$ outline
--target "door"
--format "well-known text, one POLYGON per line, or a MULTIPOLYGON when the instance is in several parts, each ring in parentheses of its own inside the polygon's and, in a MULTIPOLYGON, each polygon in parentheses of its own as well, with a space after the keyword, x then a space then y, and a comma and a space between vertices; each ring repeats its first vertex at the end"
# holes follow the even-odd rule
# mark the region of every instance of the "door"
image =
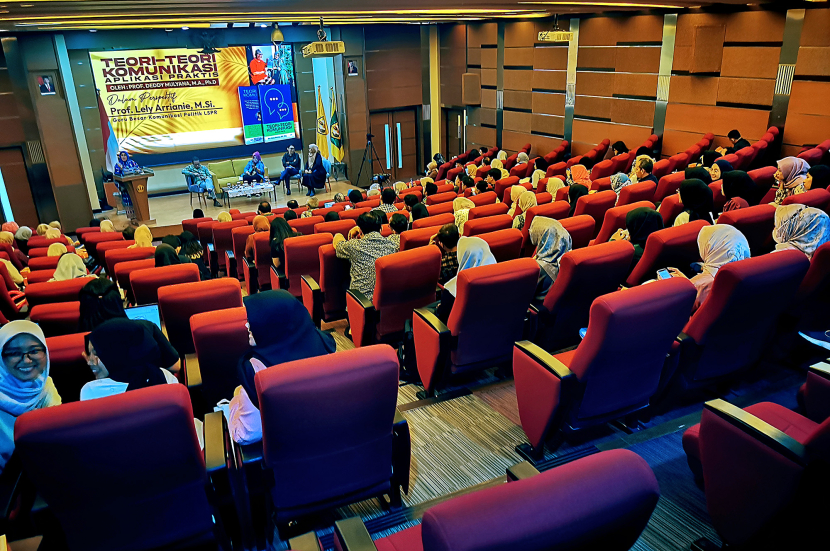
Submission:
POLYGON ((446 122, 445 133, 445 141, 447 148, 447 154, 445 159, 450 159, 461 154, 464 150, 464 111, 459 109, 444 109, 446 122))
POLYGON ((392 181, 408 180, 418 176, 416 115, 414 108, 395 111, 374 112, 370 114, 371 131, 374 135, 373 142, 381 167, 373 166, 374 173, 381 171, 390 175, 392 181))

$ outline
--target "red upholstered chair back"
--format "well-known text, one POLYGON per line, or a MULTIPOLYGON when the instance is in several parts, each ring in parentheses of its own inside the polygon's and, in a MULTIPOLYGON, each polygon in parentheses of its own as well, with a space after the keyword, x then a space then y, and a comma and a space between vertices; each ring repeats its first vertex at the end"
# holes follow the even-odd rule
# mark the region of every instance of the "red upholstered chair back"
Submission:
POLYGON ((123 235, 118 232, 110 232, 100 233, 91 233, 89 236, 85 238, 85 246, 91 256, 97 259, 96 252, 96 248, 98 244, 109 241, 120 241, 124 240, 123 235))
POLYGON ((378 207, 381 201, 381 197, 382 196, 378 195, 364 201, 355 204, 356 208, 373 208, 378 207))
POLYGON ((406 189, 398 193, 399 199, 403 201, 406 195, 413 194, 415 195, 419 202, 421 201, 423 196, 422 193, 422 189, 419 187, 413 188, 406 189))
POLYGON ((32 272, 42 270, 54 270, 57 266, 60 256, 54 256, 50 257, 45 257, 33 258, 29 259, 28 266, 32 272))
POLYGON ((454 498, 428 509, 424 515, 420 531, 425 551, 461 549, 512 549, 526 551, 548 551, 554 549, 573 549, 576 541, 581 549, 630 549, 647 524, 660 495, 658 483, 652 471, 644 460, 629 450, 614 450, 599 453, 520 481, 500 485, 454 498), (570 499, 574 495, 587 496, 580 500, 570 499))
POLYGON ((801 284, 794 304, 790 311, 800 319, 799 327, 803 329, 823 331, 822 327, 830 321, 830 241, 817 248, 812 257, 810 269, 801 284))
POLYGON ((513 228, 509 228, 479 235, 480 238, 487 242, 493 255, 498 262, 504 262, 520 258, 522 242, 522 234, 520 230, 513 228))
POLYGON ((560 162, 550 165, 546 171, 546 177, 560 177, 565 175, 568 166, 566 162, 560 162))
POLYGON ((491 168, 490 165, 482 165, 482 166, 478 168, 476 172, 475 177, 483 179, 491 168))
POLYGON ((75 233, 79 241, 83 244, 84 242, 84 235, 94 233, 100 233, 100 229, 99 225, 94 227, 82 227, 75 229, 75 233))
MULTIPOLYGON (((324 295, 323 310, 324 319, 337 319, 345 316, 346 302, 346 292, 350 283, 349 268, 349 261, 337 258, 333 245, 322 245, 318 251, 320 273, 318 282, 324 295)), ((308 302, 306 307, 311 307, 312 303, 308 302)))
MULTIPOLYGON (((220 222, 212 220, 211 221, 201 222, 197 225, 197 237, 204 251, 208 251, 208 244, 213 243, 213 228, 220 222)), ((209 259, 209 255, 205 254, 205 259, 209 259)))
POLYGON ((351 219, 344 220, 340 220, 329 222, 318 223, 314 228, 314 234, 329 233, 333 235, 340 234, 346 237, 351 229, 356 226, 356 221, 351 219))
POLYGON ((427 305, 435 301, 435 292, 441 268, 441 253, 437 247, 421 247, 381 257, 375 261, 376 283, 372 301, 379 314, 379 321, 377 325, 377 334, 382 336, 402 331, 406 320, 412 318, 413 310, 427 305))
POLYGON ((49 375, 52 379, 63 403, 74 402, 80 400, 80 391, 84 384, 93 380, 93 376, 83 355, 85 350, 84 339, 85 333, 76 333, 57 336, 47 337, 46 346, 49 353, 50 370, 49 375))
POLYGON ((454 185, 445 181, 442 183, 441 181, 436 182, 437 190, 437 194, 441 194, 446 193, 451 191, 454 192, 454 185))
POLYGON ((240 279, 244 279, 244 262, 247 237, 256 232, 252 226, 248 226, 247 225, 231 229, 232 249, 236 263, 237 271, 236 276, 240 279))
POLYGON ((749 166, 753 159, 755 155, 755 149, 750 146, 736 151, 736 155, 739 157, 738 165, 734 167, 737 170, 741 170, 745 171, 749 166))
POLYGON ((438 193, 427 197, 427 201, 426 202, 427 206, 434 205, 441 203, 452 202, 457 196, 455 192, 451 191, 446 191, 448 192, 438 193))
POLYGON ((136 244, 134 240, 120 240, 116 241, 109 241, 98 244, 96 248, 97 256, 100 260, 105 260, 108 251, 120 249, 126 249, 136 244))
POLYGON ((429 214, 429 216, 433 216, 450 213, 454 213, 452 201, 445 201, 445 202, 434 204, 427 206, 427 210, 429 214))
POLYGON ((522 236, 522 251, 521 256, 532 256, 535 246, 530 242, 529 229, 535 216, 541 216, 559 220, 567 217, 570 211, 570 205, 565 201, 557 201, 542 205, 538 205, 529 209, 525 216, 525 221, 521 230, 522 236))
POLYGON ((498 215, 507 214, 509 209, 508 205, 504 203, 495 203, 473 208, 469 211, 468 220, 472 220, 498 215))
POLYGON ((607 210, 604 217, 602 227, 593 243, 604 243, 608 241, 618 229, 625 229, 626 225, 625 220, 628 213, 634 209, 642 207, 654 209, 654 204, 649 201, 640 201, 640 202, 614 207, 607 210))
POLYGON ((429 227, 418 229, 405 231, 401 234, 400 243, 401 247, 400 250, 403 251, 414 249, 428 245, 430 239, 440 231, 440 226, 429 226, 429 227))
MULTIPOLYGON (((247 226, 247 221, 243 219, 237 219, 230 222, 224 222, 218 223, 213 226, 213 241, 219 268, 225 268, 225 251, 233 251, 233 241, 232 232, 234 228, 247 226)), ((227 274, 232 276, 233 274, 227 274)))
MULTIPOLYGON (((76 301, 66 302, 43 304, 32 307, 29 312, 29 317, 31 321, 39 325, 47 337, 75 334, 79 332, 80 310, 80 303, 76 301)), ((50 271, 42 271, 38 274, 48 274, 50 271)), ((62 395, 62 400, 67 401, 62 395)))
POLYGON ((332 243, 333 237, 332 233, 320 233, 289 238, 284 241, 285 257, 285 272, 289 282, 289 292, 296 297, 300 298, 302 294, 301 277, 308 275, 319 281, 320 273, 319 252, 320 247, 332 243))
POLYGON ((611 158, 612 164, 612 174, 622 172, 626 172, 626 168, 629 158, 629 153, 622 153, 624 154, 617 155, 611 158))
POLYGON ((577 164, 580 164, 582 160, 582 156, 581 155, 577 155, 570 158, 566 163, 566 167, 568 167, 568 168, 577 164))
POLYGON ((777 166, 768 166, 748 171, 747 173, 753 180, 758 188, 758 199, 760 199, 775 183, 774 175, 777 170, 777 166))
POLYGON ((544 308, 547 312, 543 315, 544 326, 540 329, 538 344, 547 350, 556 350, 579 343, 578 330, 587 326, 589 311, 592 303, 597 297, 617 290, 628 272, 634 253, 634 247, 628 241, 616 241, 570 251, 560 258, 560 270, 543 303, 544 308))
POLYGON ((714 213, 718 213, 722 212, 725 205, 727 201, 726 197, 722 193, 722 188, 723 180, 718 180, 709 184, 710 189, 712 190, 713 196, 714 213))
POLYGON ((593 217, 595 221, 595 232, 598 232, 602 224, 605 213, 608 209, 614 207, 617 197, 613 191, 605 191, 583 196, 579 198, 574 214, 576 216, 586 214, 593 217))
POLYGON ((671 278, 636 288, 618 291, 598 297, 591 306, 587 332, 568 366, 585 388, 578 413, 573 413, 576 418, 596 418, 608 415, 617 416, 622 411, 633 411, 647 405, 651 397, 656 393, 666 357, 675 339, 688 319, 696 297, 696 290, 693 284, 684 278, 671 278))
POLYGON ((613 173, 614 162, 610 159, 609 159, 598 162, 591 170, 590 175, 590 179, 593 181, 601 178, 610 177, 613 173))
POLYGON ((181 355, 190 354, 195 351, 191 332, 190 319, 194 314, 216 310, 243 307, 240 282, 234 278, 225 277, 206 281, 198 281, 164 286, 158 290, 158 300, 161 317, 165 324, 169 341, 181 355))
POLYGON ((238 378, 236 367, 240 358, 249 350, 249 338, 246 326, 247 316, 245 307, 234 307, 193 314, 190 318, 190 329, 202 379, 201 392, 205 403, 212 406, 221 400, 233 395, 235 388, 241 383, 238 378))
POLYGON ((685 153, 679 153, 668 158, 671 163, 671 171, 684 171, 689 163, 689 156, 685 153))
POLYGON ((493 191, 489 191, 487 192, 475 195, 469 197, 470 199, 477 207, 485 205, 492 204, 496 203, 497 197, 496 193, 493 191))
POLYGON ((588 215, 580 215, 566 218, 560 220, 564 228, 568 231, 572 238, 572 245, 573 249, 587 247, 594 235, 595 227, 595 222, 594 218, 588 215))
POLYGON ((462 173, 465 170, 462 168, 452 168, 448 170, 446 174, 446 178, 452 181, 454 181, 458 175, 462 173))
POLYGON ((447 325, 453 336, 457 337, 457 345, 451 354, 452 372, 481 367, 484 361, 492 365, 507 359, 511 356, 514 342, 521 340, 526 312, 534 295, 539 275, 539 266, 534 259, 524 258, 487 266, 482 266, 460 271, 457 277, 457 293, 447 325))
POLYGON ((390 488, 392 457, 392 429, 397 399, 399 366, 395 352, 389 345, 374 345, 281 364, 279 368, 262 370, 255 377, 262 421, 264 466, 273 470, 274 486, 272 497, 278 519, 284 518, 281 511, 302 509, 306 511, 329 508, 380 494, 390 488), (355 395, 367 398, 355 400, 355 395))
POLYGON ((518 153, 515 153, 515 154, 508 156, 506 160, 504 162, 504 168, 509 171, 516 164, 518 157, 518 153))
POLYGON ((548 204, 552 202, 553 198, 552 194, 546 192, 536 193, 537 205, 541 205, 548 204))
POLYGON ((361 214, 372 211, 372 209, 368 207, 364 208, 356 208, 343 211, 340 215, 341 220, 351 219, 356 220, 361 214))
POLYGON ((654 193, 654 201, 659 202, 672 195, 677 193, 680 185, 685 179, 685 172, 679 172, 677 173, 667 174, 659 179, 657 187, 654 193))
POLYGON ((289 226, 305 235, 313 235, 315 225, 325 221, 322 216, 312 216, 305 218, 296 218, 298 219, 288 221, 289 226))
POLYGON ((473 220, 469 220, 464 225, 463 235, 468 237, 482 234, 494 231, 511 228, 513 219, 509 214, 502 214, 473 220))
MULTIPOLYGON (((255 212, 241 212, 237 213, 232 213, 232 221, 240 220, 244 220, 247 222, 248 217, 252 218, 257 215, 255 212)), ((279 209, 274 209, 273 212, 279 209)))
MULTIPOLYGON (((55 269, 47 269, 43 270, 39 270, 31 272, 26 278, 27 284, 36 283, 40 283, 49 281, 54 275, 55 269)), ((16 284, 13 288, 7 286, 8 290, 16 290, 16 284)), ((6 282, 10 281, 10 275, 6 282)), ((41 257, 44 258, 49 258, 47 257, 41 257)), ((8 273, 6 270, 6 274, 8 273)))
POLYGON ((412 223, 412 229, 419 229, 432 226, 442 226, 448 223, 453 223, 455 219, 453 213, 446 213, 430 216, 417 220, 412 223))
POLYGON ((210 537, 213 528, 212 513, 205 491, 207 480, 204 457, 196 434, 188 391, 183 385, 171 384, 131 391, 122 395, 34 410, 19 417, 15 425, 16 452, 20 454, 25 472, 60 524, 69 548, 93 551, 157 549, 181 544, 191 539, 210 537), (107 503, 108 522, 100 523, 101 503, 107 503), (156 526, 161 514, 176 518, 147 531, 147 526, 156 526))
POLYGON ((678 194, 676 193, 663 199, 660 205, 660 213, 665 227, 671 227, 677 217, 683 210, 683 205, 678 194))
POLYGON ((739 230, 746 238, 749 244, 752 255, 757 256, 770 251, 774 245, 772 234, 774 226, 774 217, 776 209, 775 205, 763 204, 726 212, 718 218, 718 224, 729 224, 739 230))
POLYGON ((528 163, 521 163, 513 166, 509 171, 509 176, 520 178, 518 179, 524 178, 528 167, 528 163))
POLYGON ((791 303, 811 264, 801 251, 786 250, 727 264, 718 270, 709 295, 686 325, 683 331, 704 347, 695 371, 694 379, 700 381, 726 375, 753 364, 760 356, 766 345, 780 314, 791 303))
POLYGON ((155 247, 138 247, 134 248, 116 249, 106 251, 104 255, 107 273, 114 277, 115 271, 115 267, 122 262, 147 259, 154 259, 155 247))
POLYGON ((448 162, 441 165, 438 170, 438 174, 437 174, 436 178, 440 179, 444 178, 447 174, 448 170, 452 169, 453 163, 449 162, 448 162))
POLYGON ((805 160, 810 165, 820 164, 822 160, 824 153, 821 149, 813 148, 798 154, 798 158, 805 160))
MULTIPOLYGON (((213 219, 209 217, 204 217, 200 218, 188 219, 182 221, 182 227, 183 231, 189 231, 198 237, 198 224, 204 222, 212 221, 213 219)), ((232 217, 233 220, 233 214, 232 217)))
POLYGON ((271 255, 270 238, 270 232, 260 232, 254 234, 254 263, 257 269, 257 279, 259 287, 271 284, 271 267, 273 264, 271 255))
POLYGON ((117 282, 120 288, 132 294, 132 289, 130 281, 130 276, 133 271, 155 267, 155 259, 144 259, 146 260, 129 261, 121 262, 115 265, 114 270, 115 281, 117 282))
POLYGON ((569 190, 570 186, 565 186, 558 189, 555 194, 554 201, 567 201, 568 199, 569 190))
POLYGON ((783 200, 782 205, 796 204, 800 204, 826 211, 830 205, 830 190, 819 188, 815 188, 800 194, 799 194, 788 197, 783 200))
POLYGON ((590 187, 590 191, 606 191, 612 189, 611 184, 611 178, 609 175, 608 177, 604 177, 593 180, 590 187))
POLYGON ((626 280, 626 286, 638 285, 644 281, 655 278, 657 269, 669 267, 687 267, 693 262, 701 262, 697 239, 700 229, 708 225, 708 221, 698 220, 675 227, 671 227, 656 231, 648 237, 642 257, 626 280))
POLYGON ((48 248, 49 245, 56 243, 67 244, 67 239, 63 234, 57 238, 53 238, 49 239, 44 236, 35 235, 31 237, 27 243, 29 249, 38 248, 48 248))
POLYGON ((657 184, 650 182, 643 182, 623 187, 620 191, 617 202, 617 206, 621 206, 626 205, 640 201, 652 201, 655 195, 657 184))
POLYGON ((90 276, 70 280, 38 283, 32 283, 26 287, 26 297, 30 308, 41 304, 77 301, 80 289, 95 277, 90 276))
POLYGON ((158 295, 159 289, 165 286, 188 282, 196 282, 200 281, 199 268, 194 264, 181 264, 131 271, 129 278, 136 304, 149 304, 158 302, 158 295))
MULTIPOLYGON (((502 203, 506 204, 509 208, 513 202, 511 196, 510 191, 512 187, 504 191, 502 198, 502 203)), ((516 184, 522 187, 529 191, 533 191, 532 183, 528 182, 523 184, 516 184)))
POLYGON ((514 185, 519 185, 519 178, 515 176, 510 176, 496 181, 494 191, 498 198, 502 198, 505 191, 514 185))
POLYGON ((342 203, 338 203, 328 208, 317 208, 312 211, 313 216, 320 216, 325 217, 328 213, 335 212, 339 213, 345 210, 347 203, 343 202, 342 203))

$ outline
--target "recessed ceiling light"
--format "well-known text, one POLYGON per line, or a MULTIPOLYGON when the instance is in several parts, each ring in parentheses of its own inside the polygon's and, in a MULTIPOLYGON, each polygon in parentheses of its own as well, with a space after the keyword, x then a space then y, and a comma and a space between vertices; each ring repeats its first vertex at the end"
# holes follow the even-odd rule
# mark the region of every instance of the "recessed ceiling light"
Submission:
POLYGON ((23 8, 29 8, 35 6, 32 4, 21 4, 20 7, 23 8))
POLYGON ((182 26, 181 29, 187 31, 185 30, 189 30, 189 27, 185 26, 182 26))
POLYGON ((267 24, 263 23, 259 25, 261 26, 259 27, 263 28, 267 28, 268 26, 267 24))
POLYGON ((165 29, 165 32, 173 32, 174 29, 165 29))
POLYGON ((97 32, 97 29, 89 29, 89 32, 93 33, 97 32))

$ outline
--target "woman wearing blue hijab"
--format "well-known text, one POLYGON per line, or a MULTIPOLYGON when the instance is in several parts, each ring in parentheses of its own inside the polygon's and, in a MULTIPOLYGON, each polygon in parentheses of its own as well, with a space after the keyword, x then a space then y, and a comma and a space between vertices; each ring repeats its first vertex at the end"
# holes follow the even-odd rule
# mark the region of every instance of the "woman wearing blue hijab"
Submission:
MULTIPOLYGON (((129 154, 125 151, 118 152, 118 160, 112 172, 117 176, 122 176, 140 170, 140 166, 135 161, 130 158, 129 154)), ((132 201, 127 188, 116 181, 116 184, 120 190, 123 203, 128 217, 131 221, 135 219, 135 213, 132 201)))

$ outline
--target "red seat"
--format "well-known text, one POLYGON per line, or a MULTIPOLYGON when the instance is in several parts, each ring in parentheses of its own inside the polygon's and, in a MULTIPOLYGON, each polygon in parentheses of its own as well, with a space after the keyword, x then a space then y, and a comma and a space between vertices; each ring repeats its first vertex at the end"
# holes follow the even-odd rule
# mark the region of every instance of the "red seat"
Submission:
POLYGON ((494 231, 511 228, 513 219, 509 214, 503 214, 472 220, 468 220, 464 225, 463 235, 467 237, 475 236, 494 231))
POLYGON ((126 292, 129 303, 135 302, 132 292, 132 288, 130 282, 130 276, 133 271, 155 267, 155 259, 146 259, 144 260, 122 262, 115 265, 114 272, 114 277, 120 288, 126 292))
POLYGON ((122 262, 147 259, 154 259, 155 247, 138 247, 134 248, 130 248, 109 250, 104 253, 104 257, 106 266, 106 272, 114 279, 115 269, 116 265, 122 262))
POLYGON ((471 196, 469 198, 477 207, 489 204, 493 204, 496 203, 497 197, 496 193, 492 191, 487 192, 471 196))
POLYGON ((606 191, 612 189, 611 184, 611 177, 603 177, 593 181, 590 187, 590 191, 606 191))
POLYGON ((796 204, 800 204, 826 211, 830 205, 830 191, 820 188, 812 189, 800 194, 789 196, 782 201, 782 205, 796 204))
POLYGON ((233 229, 237 227, 243 227, 247 226, 247 221, 237 219, 230 222, 221 222, 213 226, 213 249, 210 253, 211 260, 210 264, 212 271, 215 265, 215 270, 225 270, 227 275, 232 276, 236 275, 227 271, 227 260, 226 251, 233 251, 233 229))
POLYGON ((759 198, 762 196, 775 185, 774 175, 777 170, 777 166, 768 166, 746 172, 751 177, 758 188, 759 198))
POLYGON ((568 201, 569 193, 570 186, 564 186, 566 187, 559 188, 556 192, 554 199, 554 201, 568 201))
POLYGON ((32 236, 28 241, 27 244, 30 250, 36 248, 48 248, 51 244, 58 243, 66 245, 67 243, 67 238, 62 233, 61 236, 57 238, 53 238, 49 239, 44 236, 36 235, 32 236))
POLYGON ((653 166, 652 174, 659 180, 659 179, 668 174, 671 173, 671 161, 668 159, 663 159, 656 162, 653 166))
POLYGON ((418 188, 412 188, 406 189, 398 193, 399 200, 404 200, 406 195, 411 194, 415 195, 419 202, 422 200, 422 190, 419 186, 418 188))
POLYGON ((691 263, 701 261, 697 240, 700 229, 710 224, 702 219, 675 227, 669 227, 652 233, 647 239, 642 257, 627 279, 625 284, 630 287, 638 285, 644 281, 655 278, 657 269, 669 267, 675 267, 681 269, 687 268, 691 263))
POLYGON ((231 229, 231 239, 232 247, 225 254, 229 277, 234 275, 239 279, 244 279, 244 265, 245 251, 247 239, 251 234, 255 233, 254 227, 246 225, 231 229))
POLYGON ((110 241, 99 243, 96 247, 97 259, 105 259, 107 252, 112 250, 121 249, 126 249, 135 245, 135 240, 119 240, 115 241, 110 241))
POLYGON ((764 204, 726 212, 718 218, 717 223, 731 225, 740 231, 746 238, 749 244, 752 255, 757 256, 773 250, 774 244, 772 237, 772 233, 774 226, 774 217, 776 208, 774 205, 764 204))
POLYGON ((509 177, 500 179, 501 180, 496 181, 494 191, 497 197, 500 198, 504 197, 505 191, 514 185, 519 185, 519 178, 514 176, 509 177))
POLYGON ((100 243, 111 241, 121 241, 125 239, 122 234, 117 232, 107 232, 103 233, 93 233, 85 238, 85 246, 90 256, 97 259, 96 252, 96 246, 100 243))
POLYGON ((56 336, 47 337, 46 346, 49 352, 50 371, 49 375, 61 397, 62 404, 79 401, 81 388, 93 379, 92 373, 83 355, 85 348, 84 338, 86 334, 76 331, 71 334, 63 334, 56 336))
POLYGON ((750 146, 736 151, 735 155, 736 154, 739 159, 737 165, 732 167, 736 170, 741 170, 746 171, 749 167, 755 155, 755 149, 750 146))
MULTIPOLYGON (((322 246, 331 244, 334 236, 328 232, 309 235, 289 238, 284 241, 285 257, 285 265, 281 267, 282 276, 287 279, 288 285, 287 290, 298 299, 302 297, 301 277, 309 276, 318 281, 320 275, 319 250, 322 246)), ((277 268, 272 266, 270 272, 272 289, 285 288, 280 285, 280 279, 277 268)))
POLYGON ((374 197, 364 201, 355 204, 356 208, 371 208, 369 209, 375 208, 380 205, 381 199, 380 195, 374 197))
POLYGON ((90 276, 68 280, 39 283, 33 283, 27 286, 25 292, 27 301, 30 308, 42 304, 78 301, 78 296, 81 288, 94 278, 94 276, 90 276))
POLYGON ((333 235, 340 234, 346 237, 351 229, 356 226, 355 220, 347 219, 345 220, 340 220, 329 222, 322 222, 314 226, 314 234, 329 233, 333 235))
POLYGON ((507 214, 509 210, 508 204, 502 203, 495 203, 473 208, 469 210, 468 220, 473 220, 486 217, 507 214))
MULTIPOLYGON (((52 337, 62 335, 67 335, 79 332, 80 310, 80 302, 72 301, 74 302, 62 302, 36 305, 29 312, 30 320, 39 325, 47 337, 52 337)), ((52 351, 50 347, 50 361, 51 359, 52 351)))
POLYGON ((453 164, 452 162, 448 162, 439 166, 438 173, 436 176, 437 179, 442 179, 446 177, 448 171, 452 168, 453 164))
POLYGON ((560 221, 565 229, 568 231, 572 239, 572 248, 576 249, 588 246, 591 239, 593 238, 595 229, 595 222, 594 218, 588 215, 581 215, 561 219, 560 221))
POLYGON ((607 210, 615 206, 617 198, 616 194, 612 191, 605 191, 580 197, 573 215, 576 216, 586 214, 595 219, 595 233, 593 237, 598 233, 607 210))
POLYGON ((626 205, 640 201, 650 201, 654 200, 657 184, 648 181, 626 186, 621 189, 617 201, 617 206, 621 206, 626 205))
POLYGON ((32 272, 36 271, 45 270, 54 270, 57 266, 60 256, 53 256, 51 257, 45 257, 33 258, 29 260, 28 266, 32 272))
POLYGON ((353 289, 349 290, 346 298, 353 342, 357 348, 398 335, 403 331, 405 320, 411 319, 413 310, 427 305, 435 301, 435 291, 440 273, 441 263, 441 254, 437 247, 421 247, 384 256, 376 260, 376 283, 372 299, 353 289))
POLYGON ((98 225, 93 227, 81 227, 76 229, 75 233, 80 243, 83 244, 85 243, 85 236, 95 233, 100 233, 100 228, 98 225))
POLYGON ((627 172, 626 168, 629 161, 630 155, 629 153, 622 153, 624 154, 617 155, 611 158, 613 165, 612 170, 612 174, 623 172, 627 172))
POLYGON ((440 203, 434 204, 427 206, 427 209, 429 216, 433 216, 450 213, 454 213, 452 200, 440 203))
POLYGON ((316 225, 325 221, 323 217, 319 216, 313 216, 305 218, 298 218, 294 220, 289 220, 288 223, 291 228, 305 235, 312 235, 314 232, 314 228, 316 225))
POLYGON ((537 216, 541 216, 554 219, 561 220, 567 217, 570 211, 570 205, 565 201, 558 201, 536 206, 529 209, 525 215, 525 221, 521 230, 522 236, 522 247, 521 256, 531 256, 536 247, 530 242, 529 232, 533 219, 537 216))
POLYGON ((505 169, 509 171, 511 170, 516 163, 518 158, 518 153, 515 153, 515 154, 508 156, 506 160, 505 160, 503 164, 505 169))
POLYGON ((316 326, 320 327, 322 321, 329 322, 344 318, 346 314, 346 292, 350 283, 349 269, 350 265, 347 260, 337 258, 334 247, 330 245, 324 245, 318 249, 319 267, 319 280, 309 277, 301 277, 303 304, 309 312, 316 326))
POLYGON ((412 229, 419 229, 432 226, 442 226, 449 223, 454 223, 455 218, 452 213, 446 213, 433 216, 430 216, 416 220, 412 224, 412 229))
POLYGON ((351 219, 356 220, 362 213, 371 212, 372 208, 367 207, 365 208, 360 208, 350 209, 342 212, 340 215, 341 220, 351 219))
MULTIPOLYGON (((183 231, 188 231, 194 234, 193 235, 198 237, 198 224, 204 222, 212 221, 213 219, 210 217, 202 217, 200 218, 196 218, 184 220, 182 222, 182 227, 183 231)), ((233 220, 233 214, 232 217, 233 220)))
POLYGON ((451 191, 446 192, 434 194, 427 197, 426 204, 427 206, 439 204, 439 203, 452 202, 457 196, 456 192, 451 191))
POLYGON ((492 265, 475 267, 459 272, 456 297, 446 326, 429 309, 417 309, 413 318, 413 328, 418 370, 426 392, 431 395, 439 385, 446 385, 448 377, 459 373, 483 369, 509 362, 513 343, 522 337, 526 311, 534 295, 539 274, 539 267, 535 260, 525 258, 492 265), (488 335, 483 341, 482 335, 488 335))
POLYGON ((601 178, 610 177, 613 173, 614 163, 611 159, 607 159, 600 162, 593 166, 590 173, 590 179, 593 181, 601 178))
POLYGON ((699 388, 730 377, 742 370, 752 367, 760 358, 774 330, 778 318, 792 301, 811 264, 801 251, 785 250, 776 253, 729 263, 718 270, 709 295, 683 329, 684 335, 675 347, 677 367, 671 377, 665 376, 666 384, 682 389, 699 388))
MULTIPOLYGON (((675 339, 687 320, 696 296, 696 288, 685 278, 672 278, 633 289, 618 291, 598 297, 591 305, 587 333, 576 349, 552 356, 541 348, 527 341, 516 343, 513 355, 513 367, 521 424, 530 444, 530 455, 540 456, 549 437, 562 431, 573 431, 608 422, 645 408, 658 391, 666 357, 675 339)), ((551 447, 555 448, 562 440, 558 437, 551 447)))
POLYGON ((196 236, 205 252, 204 257, 205 262, 210 268, 210 256, 209 252, 212 248, 213 240, 213 228, 220 222, 211 220, 209 221, 201 222, 197 224, 197 232, 196 236))
POLYGON ((571 168, 570 167, 581 163, 582 157, 581 155, 577 155, 572 157, 565 163, 567 168, 571 168))
POLYGON ((548 167, 545 176, 549 178, 550 177, 560 177, 566 175, 566 170, 568 166, 566 162, 559 162, 548 167))
MULTIPOLYGON (((509 208, 512 204, 512 200, 510 190, 511 192, 512 187, 504 191, 502 198, 502 203, 506 204, 509 208)), ((534 191, 531 182, 521 184, 515 184, 522 187, 529 191, 534 191)))
POLYGON ((717 181, 710 183, 709 186, 712 191, 713 195, 713 212, 718 213, 722 212, 725 205, 727 201, 726 197, 722 194, 722 188, 723 180, 717 180, 717 181))
POLYGON ((538 307, 536 334, 532 340, 546 350, 555 351, 578 344, 580 340, 579 330, 587 326, 590 306, 597 297, 617 290, 627 275, 634 253, 634 247, 627 241, 617 241, 571 251, 564 254, 560 260, 559 274, 545 297, 543 304, 538 307))
POLYGON ((683 206, 679 194, 676 193, 663 199, 660 205, 660 209, 659 211, 663 220, 664 227, 672 227, 674 222, 677 217, 683 210, 683 206))
POLYGON ((437 234, 440 229, 440 226, 430 226, 424 228, 404 231, 401 235, 400 240, 401 251, 409 250, 425 246, 429 243, 430 239, 437 234))
POLYGON ((240 220, 244 220, 247 222, 248 217, 252 218, 257 215, 256 214, 255 212, 241 212, 237 213, 232 213, 232 219, 233 221, 240 220))
POLYGON ((272 265, 270 242, 270 236, 268 232, 260 232, 254 234, 254 259, 245 258, 243 268, 246 291, 249 295, 256 293, 259 289, 266 290, 271 284, 270 270, 272 265))
MULTIPOLYGON (((54 276, 55 269, 48 269, 44 270, 39 270, 31 272, 26 276, 26 280, 27 284, 35 283, 39 283, 46 282, 52 279, 54 276)), ((58 257, 41 257, 44 258, 60 258, 58 257)), ((31 261, 36 259, 30 259, 31 261)), ((14 290, 13 288, 8 290, 14 290)))
POLYGON ((820 164, 824 155, 824 151, 817 148, 813 148, 806 151, 799 153, 796 157, 803 159, 810 165, 820 164))
POLYGON ((130 284, 137 305, 157 303, 159 289, 165 286, 188 282, 200 282, 199 268, 194 264, 180 264, 161 267, 155 267, 147 269, 135 270, 130 273, 130 284))
POLYGON ((634 209, 642 207, 654 209, 654 204, 648 201, 640 201, 640 202, 614 207, 606 211, 601 228, 596 238, 590 244, 606 243, 612 237, 617 230, 626 228, 625 220, 628 213, 634 209))
POLYGON ((497 262, 504 262, 517 259, 520 257, 522 242, 522 232, 514 228, 509 228, 479 235, 479 237, 488 243, 490 250, 497 262))
POLYGON ((825 325, 830 328, 830 274, 830 241, 816 248, 812 256, 810 269, 801 284, 795 300, 788 309, 788 313, 796 319, 798 328, 802 330, 809 330, 824 331, 825 325))
POLYGON ((689 156, 685 153, 678 153, 678 154, 671 156, 669 160, 672 164, 672 171, 685 171, 689 163, 689 156))
POLYGON ((521 163, 513 166, 509 171, 509 177, 516 177, 520 179, 524 178, 528 167, 528 163, 521 163))
POLYGON ((537 205, 541 205, 548 204, 552 202, 553 198, 552 194, 546 192, 536 193, 537 205))

